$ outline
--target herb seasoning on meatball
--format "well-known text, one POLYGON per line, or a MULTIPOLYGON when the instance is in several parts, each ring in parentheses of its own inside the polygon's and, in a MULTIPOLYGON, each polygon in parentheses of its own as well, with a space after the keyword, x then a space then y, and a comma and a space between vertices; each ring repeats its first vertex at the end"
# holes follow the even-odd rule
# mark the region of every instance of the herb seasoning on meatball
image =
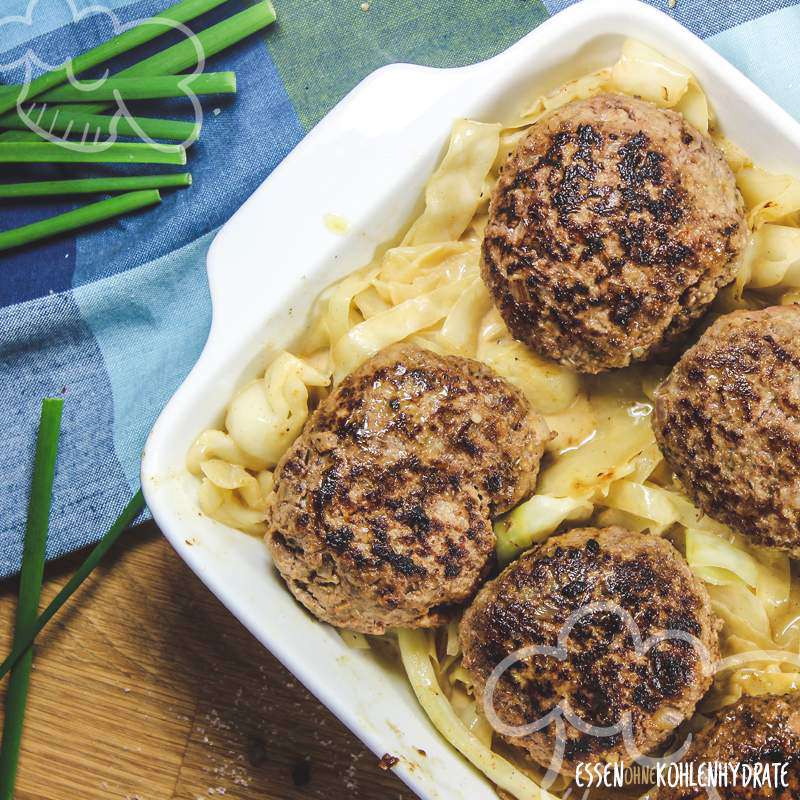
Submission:
POLYGON ((656 392, 653 422, 655 434, 666 461, 681 481, 686 491, 705 513, 748 536, 756 544, 780 548, 800 558, 800 306, 779 306, 757 311, 738 311, 721 317, 708 328, 696 344, 685 353, 656 392))
POLYGON ((505 166, 492 198, 483 246, 482 276, 513 336, 541 354, 582 372, 597 373, 649 358, 667 348, 701 316, 720 289, 734 278, 747 235, 741 196, 722 152, 679 114, 627 96, 605 94, 567 104, 533 125, 505 166))
MULTIPOLYGON (((647 754, 664 742, 679 723, 689 717, 712 682, 711 666, 719 656, 717 625, 707 592, 668 540, 613 527, 577 529, 551 538, 519 558, 480 591, 462 618, 460 629, 464 666, 472 673, 478 698, 486 707, 485 690, 494 670, 508 657, 525 647, 552 648, 563 644, 563 651, 526 653, 500 676, 490 700, 501 724, 515 728, 532 725, 564 705, 583 722, 578 726, 564 722, 564 752, 558 770, 570 776, 579 764, 630 762, 637 750, 647 754), (585 724, 606 730, 604 735, 585 730, 585 724), (665 638, 646 645, 648 638, 661 635, 665 638), (631 738, 625 742, 626 719, 631 738)), ((556 721, 543 729, 518 736, 499 730, 507 740, 525 750, 535 763, 548 767, 556 749, 556 721)))
POLYGON ((381 351, 344 380, 321 404, 275 470, 275 499, 266 541, 275 563, 295 597, 324 622, 366 633, 381 633, 388 627, 430 627, 446 621, 453 606, 470 599, 493 565, 495 540, 490 518, 509 509, 532 493, 548 431, 542 418, 532 410, 522 393, 487 367, 470 359, 441 356, 404 343, 381 351))

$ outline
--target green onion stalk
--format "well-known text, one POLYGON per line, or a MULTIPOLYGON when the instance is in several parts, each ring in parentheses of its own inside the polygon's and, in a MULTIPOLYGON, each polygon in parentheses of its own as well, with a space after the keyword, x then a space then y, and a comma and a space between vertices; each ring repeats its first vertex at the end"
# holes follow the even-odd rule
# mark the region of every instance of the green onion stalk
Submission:
MULTIPOLYGON (((18 647, 27 639, 26 634, 35 624, 41 592, 58 442, 61 426, 63 399, 49 398, 42 401, 39 429, 37 439, 32 482, 29 500, 19 587, 19 596, 15 623, 14 646, 18 647)), ((12 671, 7 690, 2 742, 0 749, 0 800, 13 800, 33 655, 27 645, 21 651, 12 671)))

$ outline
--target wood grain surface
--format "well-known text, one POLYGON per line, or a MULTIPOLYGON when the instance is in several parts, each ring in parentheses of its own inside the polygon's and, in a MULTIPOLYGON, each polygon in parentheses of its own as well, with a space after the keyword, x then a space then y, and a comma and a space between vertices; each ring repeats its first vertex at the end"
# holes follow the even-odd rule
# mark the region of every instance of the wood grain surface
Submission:
MULTIPOLYGON (((267 652, 250 635, 198 581, 151 524, 126 533, 122 541, 40 638, 32 679, 15 800, 209 800, 215 798, 286 800, 301 798, 411 800, 412 796, 395 776, 379 768, 378 761, 267 652)), ((15 580, 0 584, 0 647, 5 654, 10 645, 17 586, 15 580)), ((48 566, 43 601, 48 601, 71 575, 84 553, 48 566)))

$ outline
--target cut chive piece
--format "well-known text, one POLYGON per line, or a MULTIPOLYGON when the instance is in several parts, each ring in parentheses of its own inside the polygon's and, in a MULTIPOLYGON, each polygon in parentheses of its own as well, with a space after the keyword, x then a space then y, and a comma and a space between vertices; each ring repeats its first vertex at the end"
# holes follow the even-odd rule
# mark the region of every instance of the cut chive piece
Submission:
POLYGON ((6 184, 0 184, 0 198, 12 198, 33 197, 132 191, 137 190, 188 187, 192 182, 192 175, 188 172, 162 175, 59 180, 47 181, 34 181, 6 184))
POLYGON ((140 488, 108 531, 90 553, 71 578, 36 619, 34 623, 26 628, 17 641, 15 636, 15 642, 11 653, 0 665, 0 680, 4 677, 15 665, 34 641, 36 637, 99 563, 105 554, 113 545, 122 533, 134 520, 144 508, 144 499, 140 488))
MULTIPOLYGON (((174 29, 174 26, 160 20, 184 23, 222 4, 226 0, 182 0, 157 15, 115 36, 109 40, 70 60, 65 65, 44 74, 30 82, 25 91, 25 99, 31 99, 44 92, 67 81, 70 73, 77 75, 97 65, 105 62, 174 29)), ((16 106, 19 92, 0 93, 0 114, 16 106)))
POLYGON ((27 633, 36 623, 42 583, 57 450, 62 418, 63 400, 59 398, 49 398, 42 401, 24 543, 13 646, 17 647, 26 642, 12 673, 7 690, 2 742, 0 749, 0 800, 13 800, 23 726, 33 655, 27 633))
POLYGON ((229 94, 237 93, 236 76, 233 71, 212 73, 203 73, 195 75, 164 75, 146 78, 122 77, 111 76, 97 86, 95 81, 76 81, 44 93, 36 99, 40 102, 78 103, 116 100, 118 96, 126 101, 152 99, 177 98, 185 96, 188 90, 196 95, 229 94))
MULTIPOLYGON (((150 77, 176 74, 193 67, 198 63, 198 49, 207 59, 271 24, 276 19, 274 8, 269 0, 263 1, 196 34, 193 40, 184 40, 117 73, 115 77, 150 77)), ((96 104, 69 104, 57 106, 57 108, 82 113, 100 113, 108 107, 106 103, 96 104)), ((4 140, 9 134, 0 134, 0 140, 4 140)), ((35 138, 35 134, 31 133, 29 138, 35 138)))
POLYGON ((159 190, 146 190, 126 193, 118 196, 87 205, 74 210, 7 231, 0 232, 0 252, 74 230, 159 203, 161 199, 159 190))
POLYGON ((92 147, 86 144, 85 149, 70 149, 59 143, 36 141, 0 142, 0 164, 5 163, 141 163, 186 165, 186 151, 181 145, 153 145, 146 143, 115 143, 102 147, 92 147))
MULTIPOLYGON (((73 136, 90 143, 97 140, 96 137, 112 135, 112 130, 116 130, 117 135, 128 137, 139 137, 146 136, 152 139, 164 139, 185 142, 193 142, 199 137, 201 125, 189 122, 144 117, 108 116, 81 113, 57 108, 47 109, 28 111, 29 115, 38 127, 50 133, 60 133, 73 136)), ((0 116, 0 127, 21 130, 31 130, 26 122, 16 111, 0 116)))

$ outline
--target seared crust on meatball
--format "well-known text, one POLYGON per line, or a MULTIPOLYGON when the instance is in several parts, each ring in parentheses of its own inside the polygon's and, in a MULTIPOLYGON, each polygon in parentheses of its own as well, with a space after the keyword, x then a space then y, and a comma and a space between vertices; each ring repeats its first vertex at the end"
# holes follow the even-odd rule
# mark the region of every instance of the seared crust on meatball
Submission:
POLYGON ((644 360, 670 345, 702 314, 722 286, 733 280, 747 236, 742 199, 722 152, 679 114, 627 96, 607 94, 567 104, 533 125, 505 167, 493 195, 483 246, 482 276, 512 334, 541 354, 583 372, 595 373, 644 360))
POLYGON ((800 558, 800 306, 784 306, 755 311, 738 311, 721 317, 710 326, 695 345, 686 352, 656 392, 653 424, 656 438, 666 460, 682 482, 686 491, 705 513, 750 537, 757 544, 780 548, 800 558))
POLYGON ((342 381, 321 404, 275 470, 276 499, 265 539, 274 561, 295 597, 321 620, 366 633, 382 633, 388 626, 427 627, 445 622, 453 606, 470 598, 493 565, 495 539, 490 518, 515 505, 533 491, 548 429, 521 392, 484 365, 468 359, 438 356, 424 349, 404 344, 386 348, 342 381))
MULTIPOLYGON (((720 710, 696 736, 682 762, 696 764, 695 776, 700 763, 787 765, 785 779, 766 786, 743 786, 740 778, 738 786, 717 787, 719 800, 796 800, 800 795, 800 695, 795 693, 781 696, 744 697, 734 705, 720 710)), ((704 788, 682 787, 661 787, 653 800, 704 800, 707 796, 704 788)))
MULTIPOLYGON (((501 722, 516 727, 536 722, 564 702, 584 723, 606 728, 621 724, 629 713, 633 741, 640 752, 648 753, 664 741, 681 721, 690 716, 712 681, 709 664, 718 658, 717 620, 712 613, 707 592, 669 542, 657 537, 613 527, 577 529, 551 539, 523 555, 491 582, 484 586, 463 616, 460 629, 464 666, 471 672, 481 703, 489 676, 502 660, 519 648, 566 646, 562 656, 537 653, 519 661, 502 675, 493 694, 494 708, 501 722), (625 614, 630 614, 643 639, 665 632, 670 636, 646 649, 635 645, 625 614), (607 605, 586 610, 594 602, 607 605)), ((578 762, 592 763, 629 762, 632 757, 620 732, 598 737, 565 723, 565 752, 560 768, 564 774, 573 774, 578 762)), ((554 722, 548 728, 506 740, 524 749, 537 764, 549 766, 555 747, 554 722)))

